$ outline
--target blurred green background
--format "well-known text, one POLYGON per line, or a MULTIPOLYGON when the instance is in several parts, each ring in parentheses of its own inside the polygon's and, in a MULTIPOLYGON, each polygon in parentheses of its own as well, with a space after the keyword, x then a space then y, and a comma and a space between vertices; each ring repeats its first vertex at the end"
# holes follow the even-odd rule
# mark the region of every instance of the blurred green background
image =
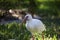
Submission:
MULTIPOLYGON (((46 26, 47 31, 45 33, 45 38, 47 38, 48 36, 48 38, 52 37, 52 40, 59 40, 60 30, 60 0, 0 0, 0 10, 4 10, 15 9, 19 9, 28 8, 29 11, 33 13, 31 14, 36 14, 40 16, 42 19, 41 18, 42 21, 46 26), (50 36, 49 37, 49 35, 50 35, 50 36), (54 37, 54 35, 55 35, 55 36, 54 37)), ((0 40, 6 40, 10 39, 23 40, 29 40, 29 39, 31 36, 30 32, 26 29, 24 25, 23 26, 20 30, 20 26, 19 23, 16 23, 12 22, 14 23, 4 24, 0 24, 0 40)), ((4 17, 2 12, 0 12, 0 18, 1 20, 2 16, 4 17)), ((5 14, 6 14, 6 13, 5 12, 5 14)), ((38 38, 39 38, 39 37, 38 36, 38 38)))

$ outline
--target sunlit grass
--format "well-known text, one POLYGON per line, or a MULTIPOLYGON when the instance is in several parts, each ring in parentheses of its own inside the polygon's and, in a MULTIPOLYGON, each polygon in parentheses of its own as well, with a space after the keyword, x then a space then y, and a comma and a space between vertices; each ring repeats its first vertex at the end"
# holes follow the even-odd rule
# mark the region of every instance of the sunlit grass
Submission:
POLYGON ((56 1, 54 0, 36 0, 39 2, 43 2, 52 1, 56 1))
MULTIPOLYGON (((55 34, 51 36, 50 33, 47 37, 46 35, 48 34, 44 33, 44 40, 57 40, 57 34, 55 34)), ((42 34, 35 33, 37 34, 34 35, 35 39, 36 40, 43 40, 42 34)))
POLYGON ((49 9, 49 6, 47 6, 43 4, 42 3, 39 7, 39 9, 49 9))

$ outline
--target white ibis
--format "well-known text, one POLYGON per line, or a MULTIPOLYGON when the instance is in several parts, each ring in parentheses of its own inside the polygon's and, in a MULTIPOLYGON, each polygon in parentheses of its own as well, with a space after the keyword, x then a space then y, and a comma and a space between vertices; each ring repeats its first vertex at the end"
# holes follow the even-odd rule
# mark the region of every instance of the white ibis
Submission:
MULTIPOLYGON (((37 33, 41 33, 45 30, 46 30, 44 25, 41 20, 35 19, 32 18, 31 14, 27 13, 22 23, 25 21, 26 21, 26 27, 28 30, 29 31, 32 33, 33 39, 31 40, 34 40, 34 34, 37 33)), ((43 40, 44 40, 44 38, 42 34, 43 40)))

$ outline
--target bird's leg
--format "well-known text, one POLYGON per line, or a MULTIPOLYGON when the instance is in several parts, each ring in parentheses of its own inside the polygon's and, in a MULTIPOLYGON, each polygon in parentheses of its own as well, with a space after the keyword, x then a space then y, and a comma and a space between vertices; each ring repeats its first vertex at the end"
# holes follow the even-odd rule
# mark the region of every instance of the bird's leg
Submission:
POLYGON ((32 40, 34 40, 34 34, 32 37, 32 40))
POLYGON ((44 40, 44 33, 42 33, 42 39, 44 40))
POLYGON ((34 40, 34 36, 31 36, 30 40, 34 40))

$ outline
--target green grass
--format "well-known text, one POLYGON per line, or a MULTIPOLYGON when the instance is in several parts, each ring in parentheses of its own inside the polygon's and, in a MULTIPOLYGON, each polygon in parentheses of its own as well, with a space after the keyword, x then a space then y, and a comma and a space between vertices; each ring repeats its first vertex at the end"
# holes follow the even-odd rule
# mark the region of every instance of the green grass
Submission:
MULTIPOLYGON (((23 40, 29 40, 31 38, 31 34, 26 28, 24 24, 21 26, 19 26, 21 25, 15 22, 7 24, 4 25, 0 25, 0 40, 6 40, 10 39, 23 40)), ((57 40, 57 34, 51 26, 51 28, 47 27, 47 31, 44 32, 44 40, 57 40)), ((42 36, 41 35, 37 35, 35 36, 36 40, 39 39, 37 40, 42 40, 42 36)))

